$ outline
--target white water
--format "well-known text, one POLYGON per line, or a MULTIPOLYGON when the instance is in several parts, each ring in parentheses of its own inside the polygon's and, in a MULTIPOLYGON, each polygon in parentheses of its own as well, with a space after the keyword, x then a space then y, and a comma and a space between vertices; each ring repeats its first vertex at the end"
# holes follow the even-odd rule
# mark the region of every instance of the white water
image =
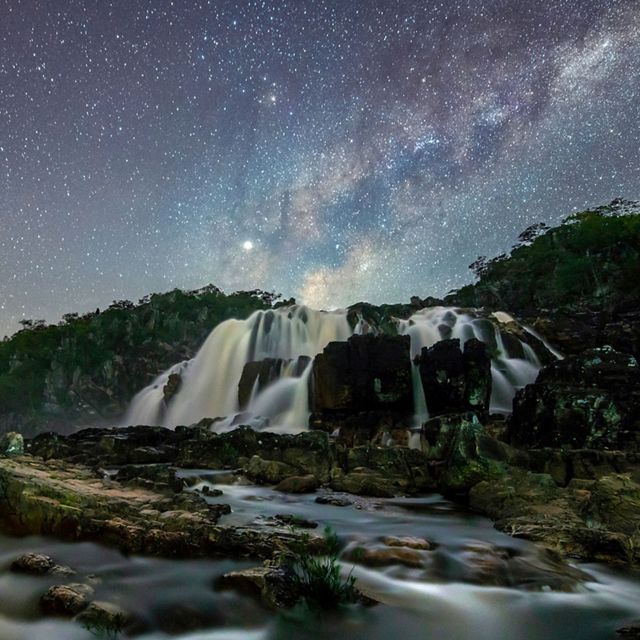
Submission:
POLYGON ((246 320, 227 320, 213 330, 193 360, 173 368, 162 374, 134 398, 124 420, 126 424, 161 424, 171 427, 181 424, 192 424, 204 418, 229 418, 216 426, 223 429, 233 426, 233 417, 239 412, 238 399, 238 385, 245 363, 271 358, 294 361, 283 367, 278 381, 259 392, 256 384, 247 410, 248 418, 242 421, 258 426, 268 420, 269 429, 294 432, 306 429, 309 413, 307 388, 310 371, 309 365, 299 377, 295 375, 295 359, 301 356, 315 357, 331 341, 347 341, 352 333, 345 311, 325 312, 312 310, 302 305, 279 309, 255 312, 246 320), (181 371, 182 383, 180 390, 166 407, 162 390, 170 374, 181 371))
MULTIPOLYGON (((517 390, 527 384, 534 382, 541 365, 538 357, 530 346, 520 341, 525 358, 515 357, 509 353, 504 343, 499 325, 516 322, 509 314, 498 312, 492 314, 496 323, 472 313, 449 307, 433 307, 421 310, 406 320, 397 320, 399 333, 409 335, 411 340, 411 356, 412 360, 420 353, 423 347, 429 347, 446 338, 459 339, 462 347, 467 340, 475 338, 488 344, 490 350, 494 350, 491 369, 492 373, 492 391, 490 403, 490 411, 498 413, 511 413, 513 398, 517 390)), ((429 416, 417 367, 413 365, 415 418, 417 424, 422 424, 429 416)))
MULTIPOLYGON (((311 362, 301 374, 296 360, 301 356, 314 357, 331 341, 345 341, 354 333, 365 333, 377 330, 362 319, 351 330, 346 311, 321 312, 299 306, 256 312, 246 320, 227 320, 213 330, 193 360, 176 365, 156 378, 151 384, 135 396, 124 419, 124 424, 161 424, 168 427, 195 423, 204 418, 221 418, 216 424, 217 431, 230 429, 240 423, 277 431, 295 433, 306 429, 310 412, 308 404, 308 386, 312 367, 311 362), (255 381, 246 410, 241 415, 238 403, 238 386, 245 363, 276 357, 289 362, 282 366, 278 379, 262 390, 255 381), (171 373, 179 373, 183 379, 180 389, 166 406, 163 389, 171 373)), ((398 332, 410 336, 412 361, 423 347, 430 347, 444 338, 459 338, 462 346, 471 337, 486 342, 493 353, 491 411, 510 413, 516 389, 534 381, 540 366, 539 358, 529 345, 520 342, 521 358, 509 353, 501 334, 500 325, 515 322, 507 313, 496 312, 491 320, 469 311, 463 312, 455 308, 436 307, 421 310, 406 320, 397 320, 398 332)), ((430 417, 417 365, 412 364, 412 380, 414 396, 414 427, 420 426, 430 417)))

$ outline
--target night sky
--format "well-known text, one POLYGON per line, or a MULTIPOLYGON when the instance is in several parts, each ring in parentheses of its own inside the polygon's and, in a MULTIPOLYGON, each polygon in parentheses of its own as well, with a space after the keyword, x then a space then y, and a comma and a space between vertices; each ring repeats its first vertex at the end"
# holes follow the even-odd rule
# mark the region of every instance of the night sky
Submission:
POLYGON ((113 299, 137 299, 147 293, 215 284, 226 290, 264 288, 325 309, 365 300, 375 303, 405 301, 412 295, 441 295, 473 278, 466 266, 480 254, 492 256, 509 249, 520 231, 533 222, 556 223, 572 211, 610 202, 614 197, 640 198, 640 0, 441 0, 266 0, 241 2, 228 0, 0 0, 0 335, 15 331, 22 317, 58 321, 62 313, 106 307, 113 299))

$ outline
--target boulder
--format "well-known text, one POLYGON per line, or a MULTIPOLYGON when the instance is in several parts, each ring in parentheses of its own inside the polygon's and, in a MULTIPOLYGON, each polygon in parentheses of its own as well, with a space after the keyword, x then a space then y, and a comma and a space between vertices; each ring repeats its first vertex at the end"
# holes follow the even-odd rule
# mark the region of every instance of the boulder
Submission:
POLYGON ((310 475, 300 476, 293 476, 286 478, 278 483, 275 488, 278 491, 286 493, 292 493, 296 494, 311 493, 315 492, 319 486, 318 478, 311 474, 310 475))
POLYGON ((40 599, 40 605, 44 613, 51 615, 68 616, 73 616, 77 614, 88 606, 90 597, 93 595, 93 588, 88 585, 80 583, 63 585, 54 585, 50 587, 40 599))
POLYGON ((510 424, 511 437, 514 445, 528 447, 559 447, 601 449, 621 449, 629 451, 640 451, 640 367, 633 356, 617 352, 609 347, 585 350, 582 354, 557 361, 542 369, 535 383, 518 392, 514 401, 514 409, 510 424))
POLYGON ((90 630, 97 635, 107 635, 108 637, 121 632, 131 621, 131 616, 127 611, 112 603, 101 601, 92 601, 80 613, 75 616, 74 620, 90 630))
POLYGON ((75 572, 68 566, 59 565, 50 557, 46 555, 38 553, 26 553, 15 559, 10 566, 10 570, 15 573, 20 573, 32 575, 73 575, 75 572))

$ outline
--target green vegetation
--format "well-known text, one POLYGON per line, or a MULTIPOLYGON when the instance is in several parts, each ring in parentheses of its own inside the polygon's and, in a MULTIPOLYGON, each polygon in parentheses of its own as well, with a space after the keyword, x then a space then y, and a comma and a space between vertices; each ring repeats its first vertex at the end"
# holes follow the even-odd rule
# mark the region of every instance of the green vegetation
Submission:
POLYGON ((60 324, 47 326, 44 321, 22 320, 22 330, 0 342, 0 414, 14 413, 28 415, 43 411, 63 412, 90 407, 95 414, 107 416, 117 413, 128 399, 159 371, 181 360, 192 356, 211 330, 220 322, 231 317, 246 318, 254 311, 272 306, 279 296, 258 290, 225 294, 212 284, 198 291, 184 292, 179 290, 147 296, 135 304, 129 301, 115 301, 105 310, 80 315, 72 313, 66 314, 60 324))
POLYGON ((340 565, 338 561, 339 545, 337 537, 331 528, 327 526, 324 531, 326 551, 326 556, 315 556, 310 554, 308 550, 308 536, 304 537, 298 547, 293 549, 294 555, 293 563, 295 587, 308 606, 313 608, 328 609, 355 602, 358 595, 355 585, 356 579, 351 574, 344 580, 340 574, 340 565))
POLYGON ((632 306, 640 297, 640 204, 619 199, 605 206, 571 215, 558 227, 550 228, 543 224, 532 225, 520 235, 519 242, 508 255, 502 255, 490 260, 480 256, 470 267, 479 279, 476 284, 466 286, 447 297, 447 301, 456 304, 472 306, 497 306, 513 311, 520 312, 541 307, 551 308, 575 304, 586 304, 590 306, 632 306))

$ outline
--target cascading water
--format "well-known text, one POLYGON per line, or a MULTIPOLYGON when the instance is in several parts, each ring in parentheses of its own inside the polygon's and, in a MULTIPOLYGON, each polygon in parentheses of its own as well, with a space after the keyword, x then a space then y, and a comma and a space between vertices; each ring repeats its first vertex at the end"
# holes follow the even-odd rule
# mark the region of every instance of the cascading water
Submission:
MULTIPOLYGON (((153 383, 136 395, 124 420, 126 424, 160 424, 171 427, 181 424, 192 424, 204 418, 220 418, 215 429, 221 431, 240 424, 286 432, 297 432, 307 428, 309 413, 309 382, 313 361, 301 367, 298 357, 314 358, 331 341, 345 341, 355 333, 377 332, 376 328, 361 318, 352 331, 345 311, 323 312, 295 305, 287 308, 256 312, 246 320, 227 320, 214 329, 194 359, 176 365, 156 378, 153 383), (261 388, 257 376, 245 407, 239 407, 238 388, 245 364, 267 358, 280 360, 271 382, 261 388), (180 374, 181 381, 179 391, 166 403, 164 388, 172 374, 180 374)), ((487 344, 492 357, 492 379, 491 412, 511 412, 513 398, 517 389, 534 381, 541 364, 533 348, 506 328, 509 324, 522 332, 534 333, 503 312, 496 312, 485 318, 475 311, 444 307, 421 309, 407 320, 397 320, 398 332, 410 336, 412 362, 422 349, 446 338, 459 338, 462 346, 470 338, 476 338, 487 344)), ((429 414, 418 366, 412 363, 412 376, 414 403, 414 426, 419 427, 428 419, 429 414)))
MULTIPOLYGON (((541 365, 540 360, 529 344, 516 338, 515 342, 519 354, 511 354, 504 341, 499 325, 505 325, 516 322, 511 316, 503 312, 496 312, 492 314, 493 321, 470 312, 448 307, 433 307, 421 310, 406 320, 397 320, 399 333, 409 335, 411 340, 411 356, 412 360, 420 353, 423 347, 430 347, 441 340, 449 338, 459 339, 462 347, 467 340, 474 338, 486 343, 492 356, 492 390, 490 408, 492 412, 507 413, 511 411, 513 398, 517 389, 534 382, 541 365)), ((415 418, 416 424, 422 424, 428 417, 427 405, 417 365, 413 364, 413 375, 415 418)))
POLYGON ((334 341, 345 341, 353 334, 345 311, 326 312, 316 311, 303 306, 294 306, 280 309, 254 312, 247 320, 227 320, 213 330, 193 360, 175 366, 156 378, 153 383, 135 396, 125 417, 125 424, 161 424, 171 427, 181 424, 192 424, 204 418, 228 417, 216 426, 219 431, 234 424, 233 418, 240 410, 238 399, 238 386, 245 363, 271 358, 293 361, 281 368, 279 378, 260 392, 256 381, 242 422, 258 426, 265 418, 269 420, 269 428, 284 431, 300 431, 306 428, 309 413, 308 400, 308 381, 311 368, 308 364, 302 373, 297 375, 295 359, 301 356, 312 358, 323 350, 328 343, 334 341), (180 389, 167 405, 163 389, 172 373, 180 373, 182 379, 180 389))

